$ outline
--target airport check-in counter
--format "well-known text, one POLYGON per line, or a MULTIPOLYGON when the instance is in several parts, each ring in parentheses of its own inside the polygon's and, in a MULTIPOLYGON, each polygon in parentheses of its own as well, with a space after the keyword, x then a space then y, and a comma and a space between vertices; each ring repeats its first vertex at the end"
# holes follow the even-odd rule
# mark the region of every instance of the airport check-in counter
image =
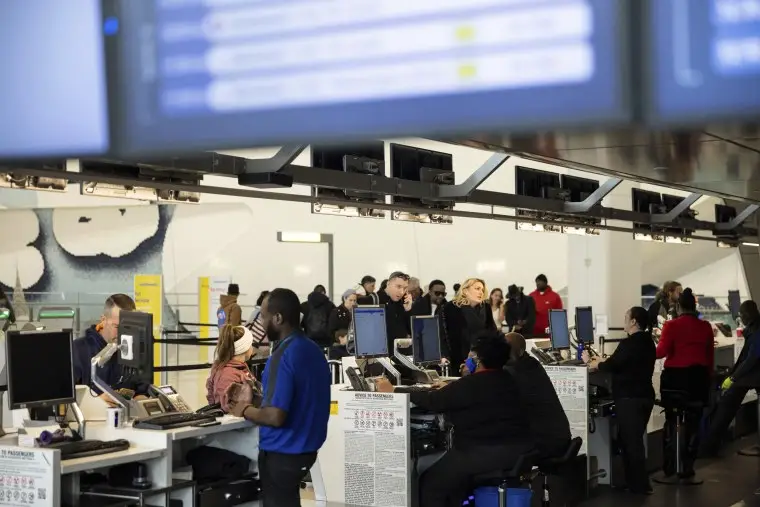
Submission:
MULTIPOLYGON (((131 446, 126 450, 62 461, 60 451, 50 448, 30 447, 18 444, 42 429, 30 427, 28 436, 15 434, 16 429, 6 429, 7 434, 0 441, 0 462, 5 470, 15 469, 16 473, 7 473, 4 479, 30 485, 18 489, 30 501, 17 505, 41 505, 55 507, 62 505, 78 505, 87 496, 105 498, 143 500, 152 505, 165 506, 167 498, 182 501, 185 506, 196 505, 197 484, 192 480, 192 474, 183 460, 187 452, 202 445, 209 445, 245 455, 255 461, 258 453, 258 431, 253 423, 228 415, 217 419, 221 424, 202 428, 186 427, 162 431, 137 429, 130 426, 119 428, 110 428, 105 420, 88 420, 83 437, 88 440, 127 440, 131 446), (110 468, 129 463, 143 463, 146 468, 146 475, 152 486, 146 489, 100 486, 83 489, 82 477, 89 472, 107 473, 110 468)), ((104 415, 106 407, 104 403, 102 408, 104 415)))
MULTIPOLYGON (((618 486, 624 484, 622 464, 619 457, 618 447, 615 442, 617 438, 617 426, 615 420, 615 409, 611 394, 610 376, 600 372, 594 372, 589 375, 590 389, 590 405, 589 454, 591 474, 599 484, 618 486), (601 470, 609 471, 606 475, 597 474, 601 470)), ((660 407, 654 406, 647 428, 645 443, 650 471, 658 469, 662 462, 661 451, 661 433, 665 418, 660 407)), ((715 370, 732 368, 744 344, 744 339, 736 336, 728 337, 721 336, 715 339, 715 370)), ((660 376, 663 368, 664 360, 657 360, 652 381, 657 399, 660 392, 660 376)), ((744 401, 745 405, 758 399, 755 392, 750 391, 744 401)), ((614 353, 614 343, 607 343, 607 355, 614 353)))

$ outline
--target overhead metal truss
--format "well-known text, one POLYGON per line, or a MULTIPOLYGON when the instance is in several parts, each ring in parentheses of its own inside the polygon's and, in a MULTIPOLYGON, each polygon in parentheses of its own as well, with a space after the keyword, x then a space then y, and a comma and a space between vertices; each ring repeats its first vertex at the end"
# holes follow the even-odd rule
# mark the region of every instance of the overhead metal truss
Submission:
MULTIPOLYGON (((295 159, 309 146, 303 144, 282 146, 271 158, 249 159, 218 154, 204 153, 197 156, 135 162, 104 160, 81 160, 85 163, 109 164, 114 170, 103 172, 74 172, 51 169, 49 164, 17 162, 0 166, 0 173, 4 172, 34 176, 65 178, 73 182, 87 182, 96 181, 110 184, 251 198, 342 206, 358 206, 357 202, 350 199, 268 192, 247 188, 214 187, 200 184, 203 174, 237 177, 238 185, 254 187, 267 179, 261 176, 272 175, 287 176, 273 181, 286 181, 301 185, 412 198, 417 200, 467 203, 489 207, 491 212, 447 210, 446 214, 451 216, 508 221, 530 221, 534 223, 555 224, 551 217, 558 214, 581 222, 591 219, 604 222, 592 227, 608 230, 629 232, 633 229, 609 225, 606 221, 618 221, 694 231, 732 232, 739 236, 757 237, 757 229, 742 226, 760 207, 756 205, 747 206, 731 223, 719 224, 681 216, 703 195, 696 193, 690 194, 672 210, 663 214, 651 214, 601 206, 602 201, 623 181, 624 175, 617 173, 601 183, 599 188, 582 202, 568 202, 478 189, 481 185, 513 156, 555 165, 557 161, 545 160, 530 154, 508 152, 503 148, 478 141, 467 141, 454 143, 495 152, 463 182, 455 185, 419 182, 384 176, 351 173, 294 164, 295 159), (546 220, 505 215, 496 212, 496 208, 520 209, 548 214, 546 220), (149 177, 136 177, 125 169, 138 167, 151 169, 149 177), (163 167, 172 180, 158 177, 163 167), (177 172, 183 175, 181 182, 177 180, 177 172), (118 171, 119 166, 125 168, 123 175, 118 171)), ((423 214, 432 212, 430 208, 405 204, 373 203, 371 208, 423 214)), ((598 173, 600 169, 589 166, 573 166, 576 170, 598 173)), ((694 239, 714 240, 716 238, 693 236, 694 239)))

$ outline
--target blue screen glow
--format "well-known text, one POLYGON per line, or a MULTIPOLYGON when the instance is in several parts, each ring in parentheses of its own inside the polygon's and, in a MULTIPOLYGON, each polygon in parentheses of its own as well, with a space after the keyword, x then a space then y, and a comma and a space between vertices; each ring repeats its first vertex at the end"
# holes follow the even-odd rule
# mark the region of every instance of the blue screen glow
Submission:
POLYGON ((513 130, 625 121, 630 117, 624 76, 626 36, 622 14, 624 0, 416 0, 412 2, 389 0, 157 0, 150 2, 129 2, 129 8, 119 13, 119 42, 113 50, 120 55, 121 68, 111 77, 126 85, 118 138, 125 151, 143 153, 172 149, 206 149, 274 144, 297 140, 309 142, 390 135, 454 132, 501 127, 513 130))
POLYGON ((0 61, 3 65, 0 80, 0 158, 26 158, 89 155, 101 154, 108 149, 109 135, 100 0, 78 0, 74 2, 63 2, 59 0, 0 1, 0 61))
POLYGON ((728 118, 732 116, 757 115, 760 111, 760 19, 760 0, 652 0, 650 21, 653 33, 649 34, 652 49, 649 57, 654 66, 653 73, 651 116, 652 122, 677 122, 728 118))

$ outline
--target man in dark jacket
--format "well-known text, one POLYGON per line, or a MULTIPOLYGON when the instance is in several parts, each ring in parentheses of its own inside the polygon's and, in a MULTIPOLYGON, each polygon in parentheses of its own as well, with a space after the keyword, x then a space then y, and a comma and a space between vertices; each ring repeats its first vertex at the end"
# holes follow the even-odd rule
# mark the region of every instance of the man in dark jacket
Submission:
POLYGON ((446 302, 446 288, 444 282, 440 280, 434 280, 429 284, 427 294, 418 299, 412 304, 411 315, 416 316, 422 316, 439 315, 443 308, 443 306, 446 302))
POLYGON ((751 389, 760 390, 760 315, 757 304, 753 301, 749 300, 742 303, 739 311, 741 319, 745 326, 743 332, 745 342, 734 367, 722 386, 723 392, 717 408, 710 424, 710 428, 701 445, 700 454, 704 456, 710 456, 717 452, 722 437, 738 411, 747 393, 751 389))
POLYGON ((532 297, 524 295, 522 287, 518 287, 513 284, 508 287, 507 298, 505 305, 505 317, 509 330, 520 334, 524 337, 528 337, 532 336, 536 319, 536 312, 535 303, 532 297))
POLYGON ((408 338, 410 335, 410 324, 409 313, 412 307, 412 299, 408 291, 409 276, 401 272, 394 272, 389 276, 387 286, 378 293, 380 305, 384 305, 386 317, 386 328, 388 343, 388 350, 391 356, 394 350, 394 340, 399 339, 408 338))
MULTIPOLYGON (((118 337, 118 329, 121 310, 135 311, 135 302, 126 294, 114 294, 107 299, 104 308, 103 314, 99 323, 87 329, 84 337, 78 338, 73 341, 72 348, 74 379, 76 385, 89 385, 105 402, 110 403, 110 398, 104 394, 100 394, 96 387, 92 385, 91 368, 91 361, 107 344, 115 342, 118 337)), ((118 362, 118 356, 114 354, 104 366, 97 369, 97 374, 100 379, 114 389, 125 388, 133 391, 137 394, 143 394, 147 392, 147 384, 132 381, 124 375, 123 369, 118 362)))
POLYGON ((328 347, 332 344, 334 337, 330 336, 329 327, 329 318, 331 313, 335 306, 329 299, 326 294, 326 288, 322 285, 317 285, 307 298, 307 301, 301 305, 301 313, 303 314, 302 327, 307 336, 323 347, 328 347))
POLYGON ((569 445, 571 434, 569 421, 550 378, 541 364, 526 352, 526 340, 520 333, 507 333, 506 338, 510 346, 511 357, 507 367, 515 379, 520 390, 521 406, 525 409, 530 425, 531 432, 541 455, 546 458, 563 455, 569 445))

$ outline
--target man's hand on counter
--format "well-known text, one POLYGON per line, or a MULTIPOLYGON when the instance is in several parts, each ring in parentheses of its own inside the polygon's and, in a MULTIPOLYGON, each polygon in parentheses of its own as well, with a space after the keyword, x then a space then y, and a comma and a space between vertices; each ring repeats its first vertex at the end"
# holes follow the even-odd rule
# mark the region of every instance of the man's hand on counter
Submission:
POLYGON ((381 378, 375 379, 375 387, 377 392, 386 393, 393 393, 395 389, 388 379, 383 377, 381 378))
POLYGON ((282 427, 285 423, 287 416, 287 412, 276 407, 267 407, 259 408, 261 401, 261 396, 254 393, 250 384, 246 383, 236 383, 229 386, 226 393, 228 404, 229 413, 235 416, 240 417, 260 425, 275 427, 282 427))

